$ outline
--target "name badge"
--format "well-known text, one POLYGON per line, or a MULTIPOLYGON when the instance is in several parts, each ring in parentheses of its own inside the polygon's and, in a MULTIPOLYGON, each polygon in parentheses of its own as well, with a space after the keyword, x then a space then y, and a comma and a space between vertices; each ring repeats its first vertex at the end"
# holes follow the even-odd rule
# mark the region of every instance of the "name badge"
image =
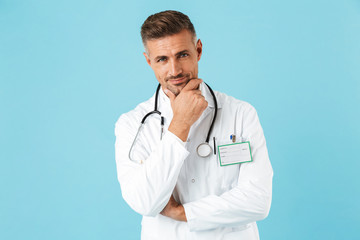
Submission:
POLYGON ((247 141, 245 142, 237 143, 221 145, 218 146, 218 150, 219 156, 220 166, 225 166, 234 164, 238 164, 246 162, 250 162, 253 161, 251 153, 250 143, 251 142, 247 141))

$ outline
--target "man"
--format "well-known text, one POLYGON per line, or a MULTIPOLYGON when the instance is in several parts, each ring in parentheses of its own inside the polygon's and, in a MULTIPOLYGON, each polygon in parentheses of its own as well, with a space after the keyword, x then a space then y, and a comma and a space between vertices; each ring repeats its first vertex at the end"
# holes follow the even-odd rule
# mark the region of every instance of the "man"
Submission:
POLYGON ((202 80, 198 78, 198 63, 202 54, 202 41, 196 38, 195 29, 187 16, 177 11, 165 11, 149 16, 142 25, 141 34, 145 50, 144 56, 161 86, 159 93, 139 105, 133 110, 120 116, 115 127, 116 142, 115 148, 118 178, 125 201, 137 212, 143 215, 141 236, 143 240, 181 239, 259 239, 256 221, 264 219, 268 214, 271 205, 273 172, 268 156, 264 135, 255 110, 250 104, 218 92, 212 97, 211 91, 202 80), (198 145, 204 142, 210 130, 211 155, 200 157, 197 152, 198 145), (140 129, 139 126, 146 114, 154 110, 154 104, 164 119, 163 124, 160 116, 156 113, 148 116, 140 129), (233 151, 245 151, 231 156, 224 156, 224 143, 233 151), (235 147, 248 144, 250 149, 235 147), (248 157, 249 161, 233 160, 248 157), (235 164, 224 164, 224 159, 231 162, 235 164), (215 119, 215 109, 218 113, 215 119))

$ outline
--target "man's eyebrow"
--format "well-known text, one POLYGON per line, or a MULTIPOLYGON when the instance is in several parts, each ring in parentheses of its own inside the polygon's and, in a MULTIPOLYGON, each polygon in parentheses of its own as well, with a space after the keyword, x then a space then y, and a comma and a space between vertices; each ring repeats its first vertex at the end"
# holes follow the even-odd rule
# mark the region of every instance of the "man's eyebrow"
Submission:
POLYGON ((182 51, 181 51, 175 54, 177 56, 179 56, 185 53, 189 53, 189 51, 188 50, 184 50, 182 51))
POLYGON ((167 56, 157 56, 156 58, 155 56, 155 61, 159 61, 158 60, 163 58, 167 58, 167 56))

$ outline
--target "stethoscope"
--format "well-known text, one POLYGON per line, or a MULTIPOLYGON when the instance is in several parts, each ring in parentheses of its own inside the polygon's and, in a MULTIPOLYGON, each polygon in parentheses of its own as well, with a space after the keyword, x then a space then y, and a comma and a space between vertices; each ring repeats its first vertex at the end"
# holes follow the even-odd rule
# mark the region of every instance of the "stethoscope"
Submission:
MULTIPOLYGON (((206 138, 205 142, 201 143, 197 148, 197 153, 199 157, 203 157, 203 158, 207 157, 213 152, 211 147, 209 143, 210 136, 216 119, 217 113, 217 102, 216 97, 213 91, 208 84, 205 83, 209 90, 213 98, 215 107, 214 117, 213 118, 206 138)), ((155 98, 155 103, 154 110, 146 114, 141 121, 141 123, 136 134, 133 142, 129 151, 129 158, 131 161, 135 161, 131 158, 131 153, 135 143, 139 134, 139 133, 144 125, 145 121, 149 116, 153 114, 157 114, 159 115, 161 119, 160 123, 161 125, 160 140, 162 139, 164 124, 164 118, 161 114, 161 113, 158 109, 158 97, 161 85, 159 84, 156 91, 155 98)), ((214 154, 216 154, 215 141, 215 137, 213 138, 214 142, 214 154)))

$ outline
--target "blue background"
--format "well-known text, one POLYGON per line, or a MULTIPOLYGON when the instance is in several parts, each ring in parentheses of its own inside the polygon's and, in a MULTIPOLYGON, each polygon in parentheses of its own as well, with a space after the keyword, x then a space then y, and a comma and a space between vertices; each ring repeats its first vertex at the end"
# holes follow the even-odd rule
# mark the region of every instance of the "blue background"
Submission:
POLYGON ((265 134, 274 171, 273 203, 269 217, 259 223, 261 239, 359 239, 360 189, 359 171, 360 119, 360 2, 355 0, 337 1, 265 1, 140 1, 97 1, 93 0, 69 1, 30 1, 0 0, 0 239, 139 239, 141 216, 131 210, 124 201, 117 181, 114 154, 114 125, 118 117, 153 95, 157 83, 152 71, 145 62, 139 31, 142 23, 149 14, 168 9, 181 10, 190 16, 203 43, 203 53, 198 74, 215 89, 251 103, 257 109, 265 134))

